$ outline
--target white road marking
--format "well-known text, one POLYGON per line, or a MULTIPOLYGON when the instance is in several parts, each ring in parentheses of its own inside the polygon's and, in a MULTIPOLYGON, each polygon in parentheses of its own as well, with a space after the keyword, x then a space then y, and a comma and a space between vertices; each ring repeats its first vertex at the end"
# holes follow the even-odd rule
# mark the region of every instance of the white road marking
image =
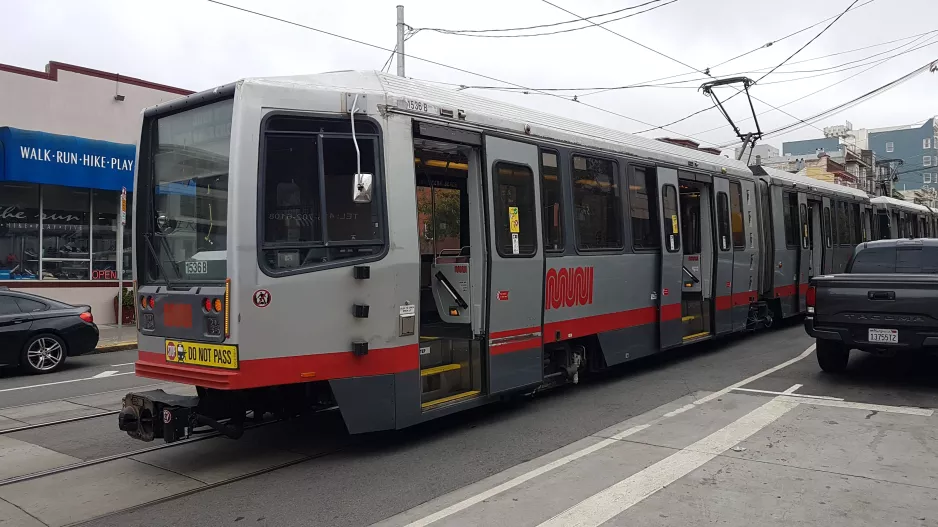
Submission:
POLYGON ((114 364, 109 366, 112 367, 119 367, 131 365, 135 365, 135 362, 129 362, 131 363, 114 364))
MULTIPOLYGON (((80 398, 118 392, 126 392, 127 388, 120 388, 122 389, 109 390, 87 394, 82 394, 67 398, 50 400, 46 400, 4 407, 0 407, 0 412, 11 409, 59 401, 63 401, 72 402, 68 399, 75 398, 80 398)), ((135 390, 158 386, 162 386, 166 384, 173 384, 168 382, 163 383, 154 383, 141 385, 132 387, 135 390)))
POLYGON ((115 370, 111 370, 109 371, 105 371, 101 373, 97 374, 92 377, 92 379, 98 379, 112 376, 118 373, 119 372, 115 370))
POLYGON ((603 440, 542 466, 525 473, 497 486, 461 501, 430 515, 408 524, 407 527, 421 527, 426 526, 452 515, 480 502, 524 483, 536 477, 611 445, 624 438, 634 434, 651 426, 649 423, 632 427, 609 438, 603 440))
POLYGON ((799 389, 804 386, 801 384, 796 384, 782 392, 785 394, 793 394, 799 389))
MULTIPOLYGON (((800 401, 802 404, 854 409, 869 411, 893 413, 929 417, 934 414, 934 410, 925 408, 914 407, 896 406, 862 403, 839 400, 820 399, 808 401, 800 401)), ((786 400, 798 400, 791 396, 784 395, 779 397, 786 400)))
POLYGON ((615 484, 542 523, 538 527, 577 527, 598 526, 615 517, 649 496, 690 473, 770 424, 798 405, 798 399, 779 396, 734 422, 687 447, 615 484))
POLYGON ((750 377, 727 387, 723 389, 696 400, 693 404, 697 405, 701 405, 725 395, 734 389, 742 387, 752 382, 791 365, 809 356, 815 349, 817 345, 813 344, 798 356, 750 377))
POLYGON ((805 358, 816 348, 813 344, 798 356, 695 401, 695 402, 669 412, 647 424, 636 426, 542 466, 525 473, 497 486, 465 499, 407 525, 407 527, 421 527, 429 525, 457 513, 494 496, 518 486, 525 482, 613 444, 626 437, 660 422, 665 419, 677 415, 704 403, 725 395, 735 389, 784 368, 805 358))
MULTIPOLYGON (((71 379, 62 381, 16 387, 12 388, 0 389, 0 393, 7 392, 16 391, 49 386, 70 383, 93 380, 99 380, 103 378, 90 377, 86 378, 71 379)), ((123 373, 117 373, 104 378, 109 378, 124 375, 134 374, 136 372, 125 372, 123 373)))
MULTIPOLYGON (((843 401, 843 398, 837 398, 837 397, 813 395, 784 392, 780 392, 765 390, 741 388, 734 388, 733 391, 752 393, 766 394, 779 396, 780 395, 788 395, 793 397, 797 397, 813 399, 831 400, 838 401, 843 401)), ((795 386, 801 386, 800 384, 795 386)))

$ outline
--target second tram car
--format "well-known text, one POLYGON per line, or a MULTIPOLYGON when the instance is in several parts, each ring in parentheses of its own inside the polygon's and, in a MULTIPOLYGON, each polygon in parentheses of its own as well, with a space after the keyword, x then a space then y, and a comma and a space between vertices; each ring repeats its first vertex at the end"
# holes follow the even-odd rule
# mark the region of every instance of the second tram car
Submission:
POLYGON ((805 311, 804 293, 811 275, 842 270, 854 246, 883 229, 877 221, 901 205, 872 201, 862 192, 697 151, 446 89, 430 84, 374 72, 340 72, 309 76, 244 80, 145 110, 134 191, 135 272, 138 318, 138 376, 198 386, 198 397, 179 397, 156 391, 127 394, 119 427, 138 439, 175 441, 204 425, 238 437, 247 412, 293 414, 307 408, 337 405, 350 433, 402 428, 539 387, 578 381, 579 375, 665 350, 757 327, 805 311))

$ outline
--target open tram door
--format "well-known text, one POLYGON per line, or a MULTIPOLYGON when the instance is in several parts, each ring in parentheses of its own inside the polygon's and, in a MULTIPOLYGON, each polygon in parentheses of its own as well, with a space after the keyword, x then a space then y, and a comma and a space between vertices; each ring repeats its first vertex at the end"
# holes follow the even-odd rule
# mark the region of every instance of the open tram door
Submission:
POLYGON ((661 349, 671 348, 683 344, 685 335, 682 326, 682 305, 683 261, 678 200, 678 178, 676 169, 660 167, 657 169, 659 209, 662 215, 661 227, 660 287, 658 293, 659 308, 658 313, 659 339, 661 349))
POLYGON ((484 154, 487 175, 485 188, 489 231, 488 310, 486 319, 488 344, 488 394, 496 394, 539 384, 543 378, 542 337, 544 270, 544 259, 542 239, 539 187, 539 151, 535 145, 485 135, 484 154))

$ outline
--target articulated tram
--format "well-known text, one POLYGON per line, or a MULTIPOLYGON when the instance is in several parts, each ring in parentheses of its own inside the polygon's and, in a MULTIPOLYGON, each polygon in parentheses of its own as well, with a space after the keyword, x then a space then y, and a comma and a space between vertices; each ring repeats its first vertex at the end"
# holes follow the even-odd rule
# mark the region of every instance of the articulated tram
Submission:
POLYGON ((933 233, 933 213, 843 187, 523 108, 408 79, 372 72, 338 72, 318 75, 244 80, 151 108, 143 112, 134 195, 134 248, 139 352, 136 375, 198 386, 198 396, 184 397, 153 391, 127 394, 119 427, 138 439, 175 441, 204 425, 236 438, 248 413, 290 415, 308 409, 337 405, 350 433, 402 428, 515 394, 578 380, 581 375, 665 350, 752 329, 804 312, 807 283, 813 275, 843 270, 855 245, 873 237, 933 233))

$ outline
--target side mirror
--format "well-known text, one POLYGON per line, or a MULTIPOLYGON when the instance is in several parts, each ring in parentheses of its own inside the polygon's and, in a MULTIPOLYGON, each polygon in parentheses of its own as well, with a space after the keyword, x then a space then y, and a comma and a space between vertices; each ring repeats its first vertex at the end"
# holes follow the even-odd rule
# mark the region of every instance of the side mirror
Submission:
POLYGON ((372 200, 373 174, 362 173, 360 174, 355 174, 353 182, 353 203, 370 203, 372 200))

